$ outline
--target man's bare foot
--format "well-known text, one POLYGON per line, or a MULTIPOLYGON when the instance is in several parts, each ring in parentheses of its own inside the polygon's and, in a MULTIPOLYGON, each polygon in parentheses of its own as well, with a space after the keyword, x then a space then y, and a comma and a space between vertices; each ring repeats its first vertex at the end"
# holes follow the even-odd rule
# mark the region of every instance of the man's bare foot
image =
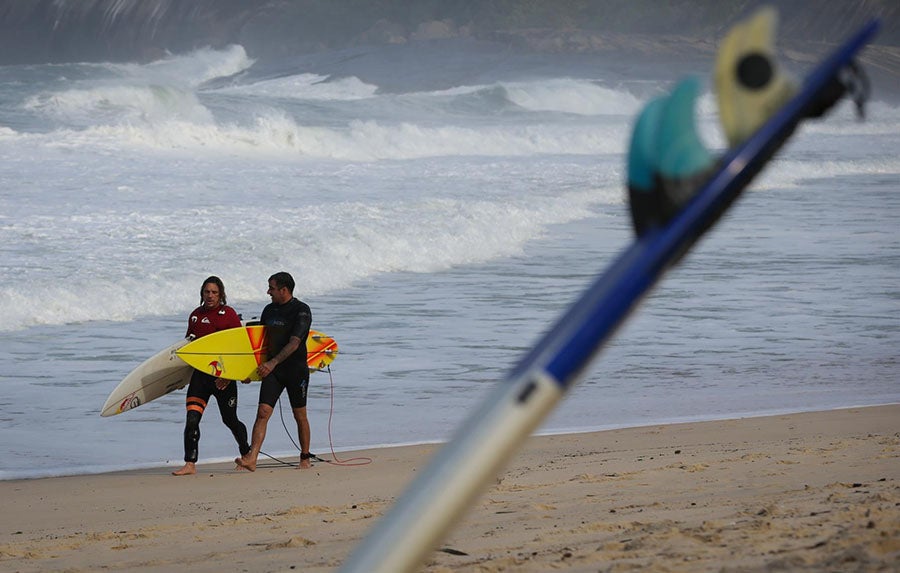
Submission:
POLYGON ((196 468, 194 462, 186 462, 183 467, 170 473, 175 476, 192 475, 196 473, 196 468))
POLYGON ((297 468, 298 469, 307 469, 311 468, 311 464, 310 459, 301 459, 297 468))
POLYGON ((234 460, 237 466, 241 469, 247 470, 253 472, 255 471, 256 467, 256 461, 247 460, 242 457, 239 457, 234 460))

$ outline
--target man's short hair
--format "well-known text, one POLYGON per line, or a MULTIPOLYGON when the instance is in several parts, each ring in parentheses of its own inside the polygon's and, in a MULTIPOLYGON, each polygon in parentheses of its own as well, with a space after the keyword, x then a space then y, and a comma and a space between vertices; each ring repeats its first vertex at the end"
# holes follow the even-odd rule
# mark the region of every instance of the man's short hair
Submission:
POLYGON ((287 272, 282 271, 277 273, 276 273, 269 277, 269 281, 274 281, 275 285, 279 288, 286 287, 292 295, 295 286, 295 282, 292 276, 287 272))

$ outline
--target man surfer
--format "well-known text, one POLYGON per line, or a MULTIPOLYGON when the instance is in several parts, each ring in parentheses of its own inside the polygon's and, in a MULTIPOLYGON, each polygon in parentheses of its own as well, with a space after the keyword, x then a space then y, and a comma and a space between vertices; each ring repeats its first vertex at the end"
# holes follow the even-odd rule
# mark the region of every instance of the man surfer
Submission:
MULTIPOLYGON (((178 476, 195 474, 200 434, 199 424, 210 397, 215 396, 223 422, 231 431, 238 444, 240 453, 243 455, 250 451, 246 426, 237 418, 237 384, 211 375, 199 370, 194 370, 187 392, 186 405, 187 410, 184 434, 185 465, 171 474, 178 476)), ((201 304, 190 315, 186 336, 198 338, 217 331, 241 326, 240 318, 233 308, 226 305, 226 295, 223 282, 217 276, 210 276, 204 282, 201 288, 201 304)))
POLYGON ((295 282, 288 272, 279 272, 269 277, 267 293, 273 301, 265 307, 260 318, 261 324, 265 326, 268 339, 268 351, 271 358, 256 368, 262 380, 257 416, 253 426, 250 451, 235 459, 236 465, 255 472, 259 453, 266 435, 267 423, 282 392, 286 389, 298 430, 298 436, 301 449, 299 468, 310 468, 310 428, 306 410, 309 370, 306 359, 306 343, 312 320, 310 306, 293 297, 295 282))

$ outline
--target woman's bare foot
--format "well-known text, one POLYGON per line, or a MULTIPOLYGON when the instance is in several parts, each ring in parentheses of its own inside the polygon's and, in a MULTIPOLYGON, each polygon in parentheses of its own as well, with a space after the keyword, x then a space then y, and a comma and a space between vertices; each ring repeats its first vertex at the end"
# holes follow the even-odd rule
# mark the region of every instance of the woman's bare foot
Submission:
POLYGON ((184 466, 177 470, 172 472, 172 475, 176 476, 191 475, 195 474, 196 470, 195 463, 191 462, 186 462, 184 466))

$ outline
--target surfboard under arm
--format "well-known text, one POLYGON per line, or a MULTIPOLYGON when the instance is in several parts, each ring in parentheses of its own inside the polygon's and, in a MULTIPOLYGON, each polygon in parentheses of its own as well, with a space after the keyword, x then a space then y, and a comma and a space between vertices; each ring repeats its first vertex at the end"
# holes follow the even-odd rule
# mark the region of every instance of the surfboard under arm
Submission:
MULTIPOLYGON (((244 326, 218 331, 200 338, 177 350, 177 355, 188 364, 199 370, 221 378, 233 380, 259 380, 257 367, 267 360, 267 342, 266 327, 259 324, 249 324, 244 326)), ((334 339, 318 331, 310 330, 306 343, 307 356, 306 361, 310 371, 320 371, 326 369, 335 359, 339 351, 337 343, 334 339)))
POLYGON ((871 21, 811 73, 798 94, 744 143, 728 153, 702 189, 667 225, 652 229, 631 244, 603 275, 598 278, 468 420, 450 443, 446 445, 345 563, 341 571, 397 573, 416 569, 492 477, 498 472, 576 380, 581 372, 647 292, 692 246, 714 224, 820 100, 822 92, 877 31, 878 21, 871 21))

